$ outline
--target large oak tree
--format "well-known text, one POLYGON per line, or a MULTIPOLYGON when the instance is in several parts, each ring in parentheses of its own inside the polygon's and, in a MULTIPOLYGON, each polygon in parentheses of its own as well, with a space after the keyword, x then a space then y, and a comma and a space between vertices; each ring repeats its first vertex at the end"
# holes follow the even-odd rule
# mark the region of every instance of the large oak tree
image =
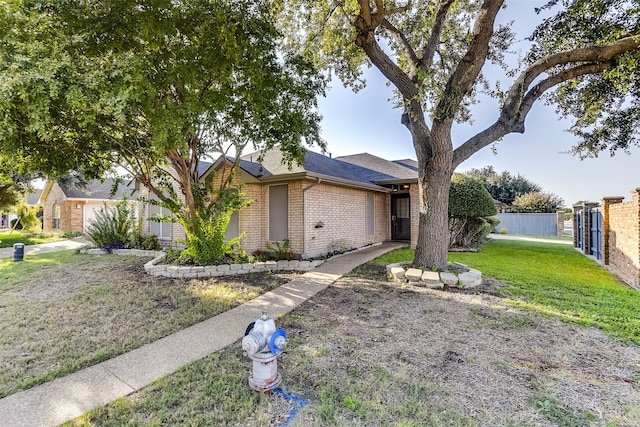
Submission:
POLYGON ((316 98, 324 89, 324 81, 307 61, 285 52, 269 11, 259 0, 8 0, 0 8, 0 145, 4 154, 21 157, 24 168, 61 176, 71 170, 83 170, 86 177, 99 177, 116 163, 151 190, 152 196, 171 211, 187 232, 188 244, 199 242, 206 248, 212 222, 216 222, 217 233, 224 235, 223 219, 241 204, 236 192, 224 192, 232 176, 227 169, 218 189, 199 181, 200 161, 203 157, 224 155, 230 147, 237 158, 247 144, 258 150, 279 146, 289 161, 303 159, 303 143, 320 144, 316 98), (181 203, 174 188, 183 193, 185 201, 181 203))
MULTIPOLYGON (((503 57, 514 38, 509 25, 496 27, 496 15, 510 13, 505 0, 281 0, 272 2, 283 18, 282 24, 288 31, 290 43, 347 84, 358 86, 363 65, 374 65, 396 89, 397 103, 402 110, 402 122, 409 130, 418 161, 420 204, 419 231, 415 259, 415 264, 445 268, 448 248, 447 209, 451 176, 456 167, 475 153, 512 132, 525 132, 525 118, 535 103, 545 96, 557 105, 560 112, 577 118, 572 131, 581 138, 574 151, 581 155, 591 155, 603 149, 623 149, 638 142, 638 65, 640 40, 639 9, 636 1, 614 0, 553 0, 546 6, 556 13, 542 22, 531 36, 531 50, 519 67, 508 67, 503 57), (495 122, 466 141, 452 141, 452 129, 455 123, 470 120, 470 106, 487 83, 481 71, 489 61, 503 66, 512 78, 509 89, 491 91, 501 99, 495 122)), ((531 19, 538 19, 532 10, 531 19)))

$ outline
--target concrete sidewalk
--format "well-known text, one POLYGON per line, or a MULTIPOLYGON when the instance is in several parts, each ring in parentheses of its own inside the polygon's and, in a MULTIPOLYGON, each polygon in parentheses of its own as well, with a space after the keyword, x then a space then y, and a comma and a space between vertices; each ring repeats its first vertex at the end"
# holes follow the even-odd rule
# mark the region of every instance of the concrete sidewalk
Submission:
MULTIPOLYGON (((25 255, 35 255, 52 252, 79 248, 91 243, 82 238, 78 239, 70 240, 66 240, 55 242, 32 245, 25 245, 25 255)), ((8 248, 0 248, 0 258, 13 258, 14 250, 13 246, 8 248)))
POLYGON ((7 427, 30 426, 54 426, 77 417, 92 409, 145 387, 157 379, 177 371, 181 367, 222 349, 241 339, 248 324, 258 318, 264 310, 274 319, 279 315, 288 313, 353 269, 391 250, 406 245, 397 243, 386 243, 336 257, 324 263, 312 272, 306 273, 287 284, 226 312, 137 349, 67 376, 0 399, 0 426, 7 427))

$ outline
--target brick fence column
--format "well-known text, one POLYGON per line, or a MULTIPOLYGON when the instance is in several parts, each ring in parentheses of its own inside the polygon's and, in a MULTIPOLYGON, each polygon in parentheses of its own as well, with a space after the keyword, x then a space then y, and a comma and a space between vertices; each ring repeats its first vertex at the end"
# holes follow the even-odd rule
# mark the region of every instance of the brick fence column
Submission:
POLYGON ((637 251, 635 255, 634 263, 637 269, 636 272, 635 283, 633 284, 637 290, 640 288, 640 188, 636 188, 635 192, 633 194, 633 200, 634 208, 637 213, 637 217, 636 232, 633 234, 636 238, 635 246, 637 251))
POLYGON ((622 203, 624 197, 618 196, 612 196, 610 197, 606 197, 602 199, 602 212, 603 216, 602 237, 602 259, 604 265, 609 265, 610 249, 610 206, 618 203, 622 203))
POLYGON ((565 215, 564 211, 557 211, 556 214, 556 225, 557 231, 556 235, 560 237, 564 236, 564 219, 565 215))

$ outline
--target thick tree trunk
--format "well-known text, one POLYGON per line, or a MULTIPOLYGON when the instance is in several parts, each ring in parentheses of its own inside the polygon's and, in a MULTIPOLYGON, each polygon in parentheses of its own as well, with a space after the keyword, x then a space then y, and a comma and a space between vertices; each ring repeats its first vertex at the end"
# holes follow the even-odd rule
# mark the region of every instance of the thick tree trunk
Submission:
MULTIPOLYGON (((414 261, 415 265, 431 268, 446 269, 449 243, 448 216, 448 210, 449 192, 453 170, 452 165, 452 159, 451 138, 448 126, 434 124, 429 140, 432 154, 429 158, 421 160, 423 156, 419 155, 419 179, 418 183, 420 191, 419 231, 414 261)), ((414 146, 418 147, 426 145, 414 140, 414 146)))

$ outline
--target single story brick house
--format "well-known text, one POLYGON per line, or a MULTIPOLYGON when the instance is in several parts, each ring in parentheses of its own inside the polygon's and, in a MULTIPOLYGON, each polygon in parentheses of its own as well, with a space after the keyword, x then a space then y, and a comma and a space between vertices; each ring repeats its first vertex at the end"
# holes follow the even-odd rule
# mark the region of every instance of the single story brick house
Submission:
POLYGON ((88 181, 86 186, 79 186, 72 183, 66 184, 56 181, 47 181, 43 189, 38 202, 43 208, 43 231, 48 232, 79 232, 86 233, 90 223, 98 211, 106 205, 114 205, 120 201, 126 199, 131 200, 130 204, 137 205, 137 201, 133 200, 134 181, 120 183, 112 196, 113 180, 109 179, 103 182, 95 180, 88 181))
MULTIPOLYGON (((242 156, 232 186, 240 189, 252 204, 233 215, 227 231, 228 239, 245 233, 241 243, 247 253, 266 249, 269 243, 289 240, 292 251, 306 258, 314 257, 348 248, 355 248, 390 240, 405 241, 414 246, 417 242, 419 210, 416 162, 412 160, 390 161, 366 153, 336 158, 308 151, 303 165, 293 165, 291 169, 282 164, 282 153, 278 150, 271 150, 258 162, 259 153, 242 156)), ((160 223, 146 220, 143 224, 143 233, 156 234, 164 245, 174 244, 176 238, 184 238, 184 231, 178 223, 160 223)), ((201 162, 199 172, 201 179, 232 163, 234 159, 221 157, 214 164, 201 162)), ((160 208, 148 205, 143 219, 154 215, 160 208)))

